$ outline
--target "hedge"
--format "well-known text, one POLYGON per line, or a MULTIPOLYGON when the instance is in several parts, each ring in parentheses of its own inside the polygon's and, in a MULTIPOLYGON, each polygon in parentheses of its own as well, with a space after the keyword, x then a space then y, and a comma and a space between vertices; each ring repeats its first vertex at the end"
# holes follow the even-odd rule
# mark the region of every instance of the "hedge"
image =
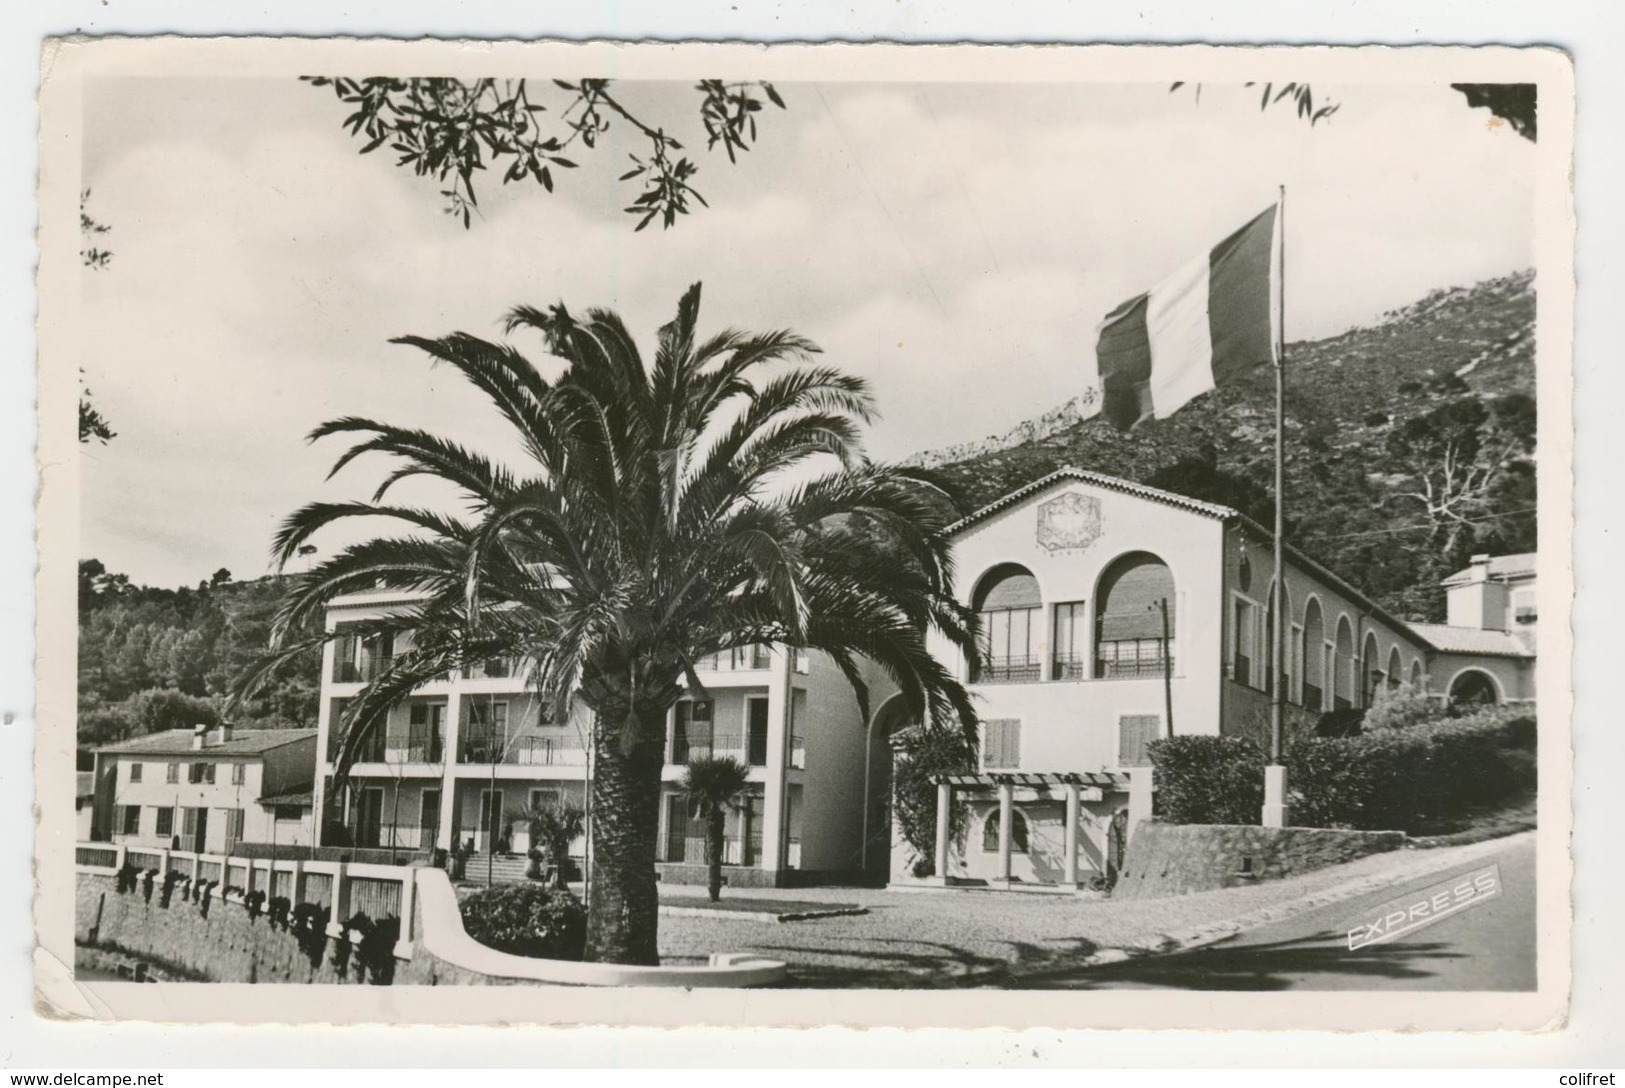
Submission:
POLYGON ((465 930, 475 940, 497 950, 528 957, 572 960, 581 960, 585 946, 586 913, 580 901, 567 890, 546 888, 538 884, 521 883, 490 887, 467 896, 460 904, 465 930))
MULTIPOLYGON (((1500 806, 1535 785, 1535 720, 1502 710, 1345 737, 1299 737, 1285 755, 1292 821, 1295 826, 1404 831, 1413 834, 1445 830, 1469 818, 1476 811, 1500 806)), ((1170 823, 1258 824, 1262 807, 1264 751, 1249 739, 1231 736, 1185 736, 1156 741, 1148 747, 1155 773, 1157 814, 1170 823)))
POLYGON ((1177 736, 1152 742, 1148 747, 1156 785, 1155 799, 1157 815, 1170 823, 1258 824, 1262 810, 1264 753, 1251 739, 1237 736, 1177 736))

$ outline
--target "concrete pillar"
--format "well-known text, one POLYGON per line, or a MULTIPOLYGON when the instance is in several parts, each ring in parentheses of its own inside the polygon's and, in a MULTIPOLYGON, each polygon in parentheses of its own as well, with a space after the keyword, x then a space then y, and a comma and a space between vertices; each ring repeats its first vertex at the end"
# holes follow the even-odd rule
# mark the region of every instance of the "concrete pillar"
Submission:
POLYGON ((127 844, 123 843, 118 843, 115 848, 115 863, 114 868, 119 871, 123 870, 127 862, 128 850, 127 844))
POLYGON ((348 865, 344 862, 336 862, 332 878, 331 913, 327 934, 332 937, 342 938, 347 935, 343 924, 349 917, 350 890, 348 886, 348 865))
POLYGON ((1152 767, 1147 766, 1136 768, 1130 772, 1130 789, 1127 838, 1131 840, 1142 822, 1151 820, 1153 812, 1153 794, 1154 788, 1152 767))
POLYGON ((400 925, 399 936, 395 950, 396 957, 410 959, 412 952, 415 893, 415 879, 419 870, 415 867, 407 869, 403 878, 400 906, 400 925))
POLYGON ((161 887, 170 870, 171 858, 171 851, 167 848, 159 850, 159 856, 158 875, 156 880, 161 887))
POLYGON ((794 653, 789 647, 773 646, 767 694, 768 716, 767 749, 769 756, 764 772, 763 793, 762 852, 758 864, 762 869, 776 874, 785 867, 788 835, 787 784, 793 709, 792 685, 794 653))
POLYGON ((935 851, 935 873, 937 878, 945 882, 948 876, 951 810, 952 804, 952 785, 942 781, 937 788, 937 817, 935 851))
POLYGON ((1075 886, 1078 882, 1078 842, 1080 807, 1080 789, 1076 783, 1068 783, 1065 788, 1065 822, 1063 836, 1063 883, 1069 886, 1075 886))
POLYGON ((1272 764, 1265 767, 1265 795, 1262 813, 1262 825, 1266 827, 1284 827, 1289 825, 1290 815, 1286 792, 1286 767, 1276 764, 1272 764))
POLYGON ((1013 786, 1009 781, 999 784, 998 795, 1000 817, 998 846, 999 850, 998 880, 1009 883, 1011 876, 1012 828, 1013 818, 1013 786))

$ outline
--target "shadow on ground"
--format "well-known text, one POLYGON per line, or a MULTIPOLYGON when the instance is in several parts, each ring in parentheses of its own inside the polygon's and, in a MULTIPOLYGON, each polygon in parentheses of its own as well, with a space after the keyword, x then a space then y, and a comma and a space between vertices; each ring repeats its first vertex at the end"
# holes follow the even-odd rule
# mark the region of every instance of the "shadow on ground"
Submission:
POLYGON ((1463 953, 1450 951, 1441 943, 1374 944, 1351 952, 1338 944, 1326 944, 1337 936, 1329 933, 1291 941, 1227 948, 1221 945, 1178 953, 1143 956, 1117 963, 1090 967, 1068 965, 1019 973, 1005 981, 988 983, 1024 989, 1095 989, 1122 984, 1192 990, 1221 991, 1278 991, 1302 982, 1305 976, 1380 979, 1425 979, 1439 972, 1421 962, 1461 958, 1463 953))

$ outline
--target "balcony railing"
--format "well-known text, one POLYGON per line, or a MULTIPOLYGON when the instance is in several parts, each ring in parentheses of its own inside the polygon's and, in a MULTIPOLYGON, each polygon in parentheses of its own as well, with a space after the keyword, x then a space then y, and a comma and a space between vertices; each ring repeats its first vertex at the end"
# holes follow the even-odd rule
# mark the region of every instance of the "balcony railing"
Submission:
POLYGON ((1007 683, 1034 683, 1042 680, 1042 664, 1039 658, 1029 655, 990 658, 976 669, 973 682, 986 684, 1007 683))
POLYGON ((374 681, 388 669, 393 660, 393 655, 387 654, 363 652, 359 660, 351 659, 334 659, 331 679, 335 683, 368 683, 374 681))
POLYGON ((1054 656, 1052 678, 1058 681, 1070 681, 1089 679, 1089 661, 1086 656, 1079 654, 1062 654, 1054 656))
POLYGON ((716 732, 716 733, 673 737, 672 746, 672 763, 684 764, 697 759, 718 758, 729 756, 743 759, 746 754, 746 736, 740 733, 716 732))
POLYGON ((396 738, 385 748, 385 762, 408 764, 442 764, 445 760, 445 744, 443 730, 431 730, 427 727, 412 727, 404 741, 396 738))
POLYGON ((1171 657, 1165 659, 1135 660, 1123 660, 1101 659, 1097 660, 1096 674, 1098 678, 1107 679, 1142 678, 1163 678, 1171 673, 1173 662, 1171 657))
POLYGON ((457 762, 464 764, 491 764, 533 766, 582 765, 586 759, 581 737, 569 733, 544 736, 531 734, 508 739, 500 734, 474 733, 461 737, 457 762))
POLYGON ((738 646, 703 658, 695 663, 696 669, 704 671, 745 671, 762 670, 771 667, 771 648, 765 645, 738 646))

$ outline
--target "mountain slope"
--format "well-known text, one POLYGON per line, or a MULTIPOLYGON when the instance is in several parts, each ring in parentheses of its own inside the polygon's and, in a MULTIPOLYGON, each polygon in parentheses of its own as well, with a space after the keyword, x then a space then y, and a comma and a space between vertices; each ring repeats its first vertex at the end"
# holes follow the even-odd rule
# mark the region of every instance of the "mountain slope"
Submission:
MULTIPOLYGON (((1398 614, 1421 620, 1442 618, 1443 598, 1435 583, 1477 551, 1512 552, 1534 549, 1532 449, 1536 299, 1532 272, 1526 271, 1467 287, 1439 290, 1366 326, 1327 339, 1288 344, 1287 443, 1287 536, 1398 614), (1438 488, 1446 436, 1458 461, 1469 448, 1490 477, 1479 496, 1467 496, 1454 511, 1429 511, 1421 500, 1407 496, 1429 478, 1438 488)), ((978 507, 1063 465, 1076 465, 1238 507, 1268 524, 1272 509, 1274 380, 1269 367, 1260 367, 1166 419, 1121 434, 1099 418, 1080 421, 1075 406, 1065 405, 1003 437, 919 456, 960 490, 969 509, 978 507)))

